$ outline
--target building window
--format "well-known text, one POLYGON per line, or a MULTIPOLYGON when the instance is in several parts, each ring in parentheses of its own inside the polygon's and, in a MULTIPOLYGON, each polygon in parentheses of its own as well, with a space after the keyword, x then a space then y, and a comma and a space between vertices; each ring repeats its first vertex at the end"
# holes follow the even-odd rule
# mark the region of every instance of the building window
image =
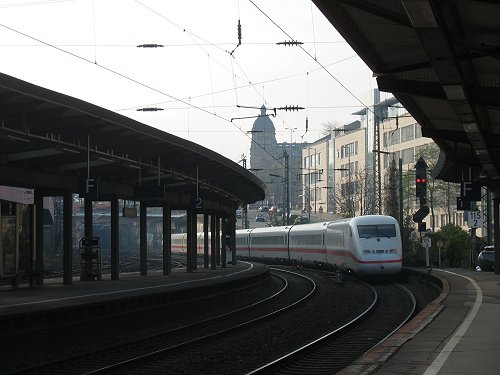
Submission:
POLYGON ((415 139, 421 138, 422 136, 421 126, 417 123, 415 125, 415 139))
POLYGON ((411 124, 411 125, 404 127, 401 130, 401 142, 405 142, 413 140, 415 136, 414 124, 411 124))
POLYGON ((412 146, 411 148, 405 149, 401 151, 401 156, 403 164, 407 164, 415 162, 414 161, 414 149, 412 146))
POLYGON ((357 141, 341 146, 340 155, 341 158, 346 158, 353 155, 357 155, 358 153, 358 141, 357 141))
POLYGON ((384 133, 383 136, 383 143, 386 148, 390 146, 395 145, 400 143, 400 129, 396 129, 384 133))

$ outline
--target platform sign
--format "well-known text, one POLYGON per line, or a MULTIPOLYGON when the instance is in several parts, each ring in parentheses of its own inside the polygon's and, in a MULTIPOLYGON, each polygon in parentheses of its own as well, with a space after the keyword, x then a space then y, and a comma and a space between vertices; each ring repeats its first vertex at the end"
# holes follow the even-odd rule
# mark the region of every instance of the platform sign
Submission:
POLYGON ((204 207, 204 201, 203 197, 199 197, 199 196, 195 198, 192 204, 194 209, 196 213, 203 213, 204 207))
POLYGON ((471 201, 462 196, 458 197, 457 198, 457 211, 466 211, 470 210, 471 206, 471 201))
POLYGON ((99 182, 98 178, 94 177, 93 178, 89 178, 83 179, 80 180, 80 189, 79 196, 82 197, 94 199, 97 199, 99 195, 99 182))
POLYGON ((21 188, 8 186, 0 186, 0 199, 3 200, 24 204, 34 204, 34 190, 32 189, 21 188))
POLYGON ((478 228, 483 226, 484 220, 484 216, 481 211, 468 211, 467 220, 468 226, 471 228, 478 228))
POLYGON ((430 248, 431 246, 431 238, 426 236, 425 235, 422 239, 422 246, 426 248, 430 248))
POLYGON ((465 181, 464 180, 461 184, 461 196, 465 199, 463 200, 474 201, 480 201, 481 199, 481 184, 477 182, 465 181))

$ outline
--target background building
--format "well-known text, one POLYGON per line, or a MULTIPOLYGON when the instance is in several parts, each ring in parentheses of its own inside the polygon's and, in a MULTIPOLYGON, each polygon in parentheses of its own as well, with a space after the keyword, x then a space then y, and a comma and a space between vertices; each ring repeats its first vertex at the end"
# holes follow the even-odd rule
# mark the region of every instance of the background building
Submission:
POLYGON ((329 170, 331 170, 331 164, 329 167, 329 163, 331 152, 331 135, 327 135, 317 141, 307 145, 302 148, 302 165, 301 172, 297 175, 301 178, 302 194, 302 203, 303 211, 309 215, 314 214, 328 212, 328 190, 332 187, 329 183, 329 170))
POLYGON ((288 186, 289 192, 290 207, 295 210, 301 206, 301 201, 299 196, 300 178, 299 174, 301 165, 301 156, 302 144, 290 142, 278 143, 276 139, 276 131, 273 123, 267 111, 265 106, 262 106, 260 115, 255 121, 251 130, 252 136, 252 141, 250 149, 250 170, 258 177, 268 185, 268 193, 264 200, 258 204, 270 206, 277 205, 281 207, 286 207, 287 196, 286 194, 288 186), (287 171, 285 164, 286 159, 288 159, 289 167, 287 171))

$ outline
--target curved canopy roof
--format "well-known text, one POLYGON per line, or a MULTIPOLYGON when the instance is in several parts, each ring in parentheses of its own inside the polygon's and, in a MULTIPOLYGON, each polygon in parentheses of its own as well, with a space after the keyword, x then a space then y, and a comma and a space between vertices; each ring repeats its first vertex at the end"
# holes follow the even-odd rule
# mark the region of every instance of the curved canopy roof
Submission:
POLYGON ((99 199, 114 195, 124 199, 168 201, 174 205, 184 206, 189 204, 197 195, 209 204, 204 208, 227 209, 245 203, 251 203, 264 199, 266 187, 264 183, 244 168, 215 152, 199 145, 81 100, 46 89, 0 73, 0 184, 40 189, 48 193, 70 189, 73 193, 82 192, 82 182, 89 176, 99 178, 99 199))
POLYGON ((500 21, 500 2, 463 0, 459 1, 413 0, 390 1, 382 0, 312 0, 371 69, 377 78, 379 88, 383 91, 391 92, 406 108, 421 125, 423 136, 432 138, 441 148, 440 162, 433 173, 437 177, 450 182, 478 180, 486 185, 496 187, 500 177, 500 21))

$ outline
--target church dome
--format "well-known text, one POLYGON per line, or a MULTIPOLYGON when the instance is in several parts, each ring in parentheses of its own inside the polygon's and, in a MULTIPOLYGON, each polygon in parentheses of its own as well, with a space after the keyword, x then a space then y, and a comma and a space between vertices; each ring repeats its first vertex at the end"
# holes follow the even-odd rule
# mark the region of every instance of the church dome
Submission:
POLYGON ((273 123, 269 116, 266 115, 266 107, 263 105, 261 108, 261 112, 260 117, 257 118, 254 123, 252 128, 252 132, 263 132, 267 133, 270 132, 274 134, 275 132, 275 128, 273 123))

